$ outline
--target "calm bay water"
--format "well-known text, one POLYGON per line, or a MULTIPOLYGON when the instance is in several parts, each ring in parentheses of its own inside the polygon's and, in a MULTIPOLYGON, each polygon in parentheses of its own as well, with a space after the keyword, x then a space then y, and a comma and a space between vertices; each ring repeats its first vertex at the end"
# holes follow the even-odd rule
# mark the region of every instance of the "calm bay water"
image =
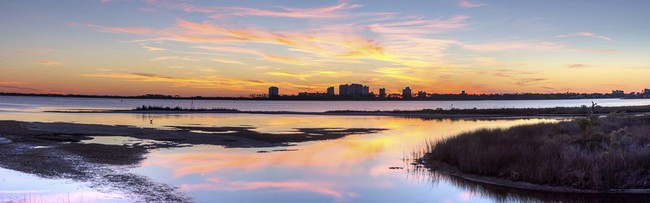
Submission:
POLYGON ((414 110, 444 108, 522 108, 565 107, 578 107, 582 105, 591 105, 591 100, 602 106, 619 106, 650 105, 650 99, 634 99, 630 100, 614 99, 581 99, 559 100, 519 100, 455 101, 275 101, 253 100, 182 100, 160 99, 127 99, 93 98, 44 97, 8 96, 0 96, 0 110, 31 110, 35 111, 67 109, 72 108, 97 109, 130 109, 144 105, 153 106, 193 108, 223 108, 236 109, 244 111, 286 111, 309 112, 322 112, 330 110, 365 110, 369 111, 382 110, 414 110))
MULTIPOLYGON (((292 131, 296 128, 384 128, 389 129, 375 134, 347 136, 341 139, 301 143, 288 147, 258 148, 230 148, 200 145, 184 148, 156 150, 150 153, 140 166, 129 171, 146 176, 156 181, 178 187, 198 202, 445 202, 491 202, 502 200, 491 192, 464 186, 452 180, 440 179, 433 182, 431 175, 425 172, 416 173, 403 169, 389 169, 389 167, 409 167, 409 161, 402 160, 427 142, 482 128, 505 128, 517 125, 558 121, 553 119, 463 120, 440 119, 434 120, 365 116, 258 115, 244 114, 122 114, 46 113, 41 110, 76 108, 92 108, 101 109, 132 108, 141 105, 180 106, 190 107, 190 100, 138 100, 66 98, 5 97, 0 95, 0 120, 88 123, 114 125, 131 125, 141 127, 166 129, 172 125, 215 126, 252 126, 257 131, 274 133, 292 131), (269 153, 256 153, 261 150, 273 152, 269 153), (272 151, 285 149, 297 151, 272 151)), ((454 104, 454 108, 474 108, 577 106, 589 104, 591 100, 515 101, 446 101, 372 102, 350 101, 212 101, 194 101, 194 107, 211 108, 234 108, 242 110, 318 111, 348 109, 353 110, 383 110, 402 109, 447 108, 454 104)), ((5 178, 0 181, 0 198, 16 198, 45 196, 61 199, 72 193, 71 202, 78 202, 79 196, 96 201, 129 201, 107 191, 99 192, 88 188, 85 183, 72 183, 68 181, 50 180, 39 182, 39 178, 0 168, 0 175, 5 178), (24 180, 33 184, 16 184, 24 180)), ((613 106, 650 104, 650 100, 629 100, 606 99, 594 101, 602 105, 613 106)), ((90 142, 119 144, 123 140, 104 137, 90 142)), ((524 196, 517 200, 539 201, 536 196, 524 196)), ((579 196, 570 196, 568 200, 580 200, 579 196)))

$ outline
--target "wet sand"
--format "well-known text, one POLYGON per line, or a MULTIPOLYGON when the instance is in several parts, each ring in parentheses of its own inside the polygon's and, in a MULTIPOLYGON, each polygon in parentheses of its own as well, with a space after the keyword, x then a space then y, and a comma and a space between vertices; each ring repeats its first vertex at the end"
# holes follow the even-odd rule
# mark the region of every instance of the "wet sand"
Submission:
POLYGON ((257 132, 252 127, 205 127, 173 126, 178 130, 163 130, 120 125, 116 126, 91 124, 56 123, 7 121, 0 121, 0 167, 53 179, 70 179, 76 181, 90 183, 90 187, 98 190, 123 194, 126 198, 147 202, 188 202, 192 200, 175 187, 155 182, 146 177, 126 172, 128 168, 136 168, 150 150, 165 148, 184 147, 196 144, 218 145, 230 148, 242 148, 288 146, 295 142, 300 142, 340 138, 348 135, 376 133, 386 129, 305 128, 282 134, 276 134, 257 132), (111 145, 82 142, 101 136, 120 136, 139 139, 144 141, 135 144, 111 145), (153 144, 148 142, 144 140, 154 140, 153 144))

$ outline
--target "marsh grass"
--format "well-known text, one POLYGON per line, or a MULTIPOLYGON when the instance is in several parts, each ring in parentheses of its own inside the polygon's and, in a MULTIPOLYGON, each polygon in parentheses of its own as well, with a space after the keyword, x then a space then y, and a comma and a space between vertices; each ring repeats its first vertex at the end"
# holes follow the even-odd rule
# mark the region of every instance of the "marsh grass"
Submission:
POLYGON ((633 189, 650 188, 650 116, 625 117, 620 114, 611 114, 605 118, 591 117, 564 122, 518 126, 507 129, 484 129, 429 143, 424 148, 426 152, 423 161, 428 162, 442 162, 456 167, 460 172, 477 175, 497 177, 513 181, 519 181, 552 186, 566 186, 579 189, 601 190, 618 189, 633 189))

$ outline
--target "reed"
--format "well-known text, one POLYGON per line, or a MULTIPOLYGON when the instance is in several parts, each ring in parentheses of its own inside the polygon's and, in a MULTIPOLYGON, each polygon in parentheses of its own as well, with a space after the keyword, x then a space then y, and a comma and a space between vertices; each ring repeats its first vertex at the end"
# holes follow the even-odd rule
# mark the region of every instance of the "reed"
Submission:
POLYGON ((622 116, 618 114, 611 114, 605 118, 591 117, 564 122, 518 126, 507 129, 482 129, 430 143, 426 146, 427 151, 422 159, 426 163, 443 162, 455 167, 463 173, 485 176, 497 177, 513 181, 520 181, 549 186, 566 186, 579 189, 601 190, 618 189, 643 189, 650 188, 650 116, 622 116))

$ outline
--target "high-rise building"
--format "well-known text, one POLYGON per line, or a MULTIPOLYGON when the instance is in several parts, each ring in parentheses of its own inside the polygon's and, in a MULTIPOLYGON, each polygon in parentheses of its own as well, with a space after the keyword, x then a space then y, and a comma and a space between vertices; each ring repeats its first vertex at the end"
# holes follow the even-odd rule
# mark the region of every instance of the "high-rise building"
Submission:
POLYGON ((342 96, 355 97, 359 97, 365 95, 369 95, 369 88, 370 87, 359 84, 347 84, 343 85, 339 85, 339 95, 342 96))
POLYGON ((332 87, 328 87, 327 90, 327 95, 329 96, 333 96, 335 95, 335 91, 333 85, 332 87))
POLYGON ((346 85, 339 85, 339 96, 348 96, 348 93, 349 85, 345 84, 346 85))
POLYGON ((273 86, 269 88, 269 97, 275 97, 279 96, 279 89, 280 88, 273 86))
POLYGON ((386 97, 385 88, 380 88, 379 91, 379 97, 383 98, 386 97))
POLYGON ((411 89, 409 87, 405 87, 407 88, 403 89, 402 94, 402 98, 411 98, 411 89))

